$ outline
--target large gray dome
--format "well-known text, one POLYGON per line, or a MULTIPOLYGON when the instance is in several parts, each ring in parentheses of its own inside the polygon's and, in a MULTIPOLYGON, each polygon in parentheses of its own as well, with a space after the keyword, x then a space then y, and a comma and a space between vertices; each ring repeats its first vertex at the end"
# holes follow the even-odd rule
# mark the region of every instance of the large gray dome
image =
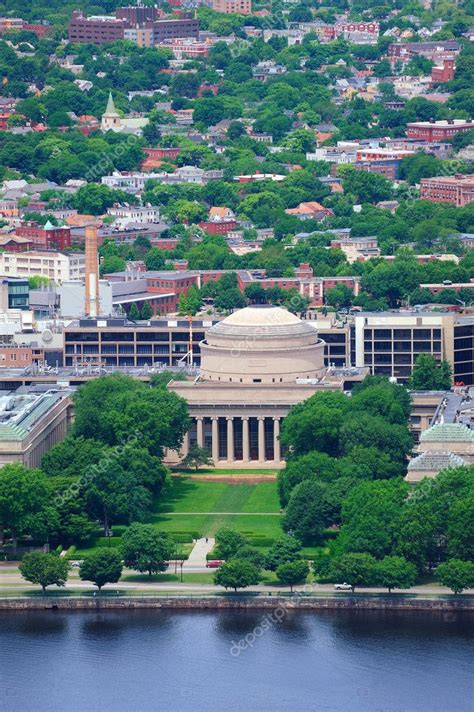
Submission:
POLYGON ((324 343, 318 337, 314 327, 283 308, 269 305, 256 305, 239 310, 211 327, 206 333, 206 338, 201 344, 201 376, 207 380, 243 383, 267 383, 294 382, 296 378, 320 378, 324 373, 324 343))

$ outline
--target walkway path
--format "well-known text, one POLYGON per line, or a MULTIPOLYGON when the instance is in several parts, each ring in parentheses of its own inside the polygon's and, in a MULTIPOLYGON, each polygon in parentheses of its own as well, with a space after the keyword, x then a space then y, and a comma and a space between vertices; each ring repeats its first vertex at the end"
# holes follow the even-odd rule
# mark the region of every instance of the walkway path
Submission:
POLYGON ((215 539, 211 537, 205 538, 204 537, 197 540, 188 558, 183 565, 183 570, 194 567, 206 566, 207 559, 207 555, 214 547, 215 543, 215 539))

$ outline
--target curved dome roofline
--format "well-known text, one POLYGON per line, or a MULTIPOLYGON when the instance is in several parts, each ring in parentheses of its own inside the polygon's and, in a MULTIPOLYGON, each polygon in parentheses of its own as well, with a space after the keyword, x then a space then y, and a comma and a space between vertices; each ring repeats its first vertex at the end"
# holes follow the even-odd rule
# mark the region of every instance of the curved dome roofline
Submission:
POLYGON ((219 323, 235 326, 260 326, 264 327, 293 325, 303 322, 300 318, 282 307, 265 304, 263 305, 252 305, 239 310, 231 314, 219 323))

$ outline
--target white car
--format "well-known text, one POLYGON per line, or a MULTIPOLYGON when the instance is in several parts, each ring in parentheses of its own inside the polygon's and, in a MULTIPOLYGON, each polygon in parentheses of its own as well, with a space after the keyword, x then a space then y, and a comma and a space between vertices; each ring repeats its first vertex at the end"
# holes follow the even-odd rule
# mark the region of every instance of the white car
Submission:
POLYGON ((350 584, 346 583, 338 583, 340 584, 335 584, 334 588, 335 590, 344 591, 348 591, 352 590, 352 586, 350 584))

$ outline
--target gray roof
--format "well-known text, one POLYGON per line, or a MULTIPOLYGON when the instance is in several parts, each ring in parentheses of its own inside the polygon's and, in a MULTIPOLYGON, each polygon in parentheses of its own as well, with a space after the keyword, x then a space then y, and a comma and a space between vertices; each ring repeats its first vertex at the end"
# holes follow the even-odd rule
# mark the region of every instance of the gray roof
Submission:
POLYGON ((459 456, 447 451, 432 451, 423 453, 412 459, 408 465, 408 470, 419 470, 434 471, 438 472, 445 469, 460 467, 465 466, 467 463, 459 456))
POLYGON ((474 442, 474 431, 460 423, 440 423, 432 426, 420 434, 420 442, 474 442))

